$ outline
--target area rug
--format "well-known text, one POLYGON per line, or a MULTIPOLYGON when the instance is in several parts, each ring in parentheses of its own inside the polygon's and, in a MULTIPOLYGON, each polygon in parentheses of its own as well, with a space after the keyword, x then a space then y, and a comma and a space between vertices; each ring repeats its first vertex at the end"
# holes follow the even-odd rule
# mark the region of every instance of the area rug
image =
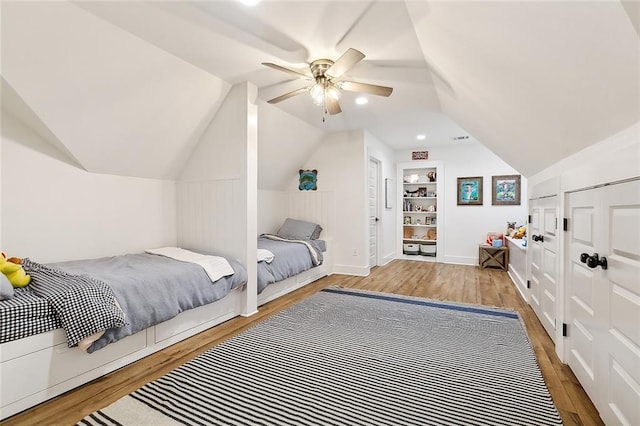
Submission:
POLYGON ((558 425, 562 422, 544 382, 520 317, 514 311, 330 287, 218 345, 159 379, 149 383, 113 404, 86 417, 79 424, 165 425, 174 424, 235 425, 558 425))

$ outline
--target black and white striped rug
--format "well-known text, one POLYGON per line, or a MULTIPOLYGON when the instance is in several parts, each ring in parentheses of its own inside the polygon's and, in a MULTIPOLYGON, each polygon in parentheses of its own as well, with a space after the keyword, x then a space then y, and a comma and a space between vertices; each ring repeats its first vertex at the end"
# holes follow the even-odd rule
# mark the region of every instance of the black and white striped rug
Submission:
POLYGON ((535 356, 518 314, 511 311, 330 287, 221 344, 109 406, 86 417, 80 424, 162 425, 167 424, 239 425, 557 425, 562 423, 538 368, 535 356))

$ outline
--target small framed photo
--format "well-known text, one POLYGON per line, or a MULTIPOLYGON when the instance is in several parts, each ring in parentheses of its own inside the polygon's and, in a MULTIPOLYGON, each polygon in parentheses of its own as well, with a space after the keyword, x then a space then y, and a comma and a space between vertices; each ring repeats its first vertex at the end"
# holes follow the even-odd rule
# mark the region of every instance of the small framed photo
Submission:
POLYGON ((492 176, 492 205, 521 205, 521 175, 501 175, 499 176, 492 176))
POLYGON ((482 175, 478 177, 457 177, 457 205, 483 205, 483 180, 482 175))

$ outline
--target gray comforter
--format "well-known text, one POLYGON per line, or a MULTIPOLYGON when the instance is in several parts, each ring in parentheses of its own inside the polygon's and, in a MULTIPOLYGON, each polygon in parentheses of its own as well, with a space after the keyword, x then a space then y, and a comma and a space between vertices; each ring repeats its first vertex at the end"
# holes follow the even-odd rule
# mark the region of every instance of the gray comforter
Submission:
POLYGON ((122 338, 174 317, 184 311, 211 303, 224 297, 233 289, 247 282, 246 269, 237 261, 227 258, 236 273, 212 283, 202 266, 155 255, 143 253, 95 259, 63 262, 49 265, 72 274, 87 275, 108 283, 126 316, 128 324, 122 327, 108 329, 103 336, 91 345, 86 351, 90 353, 122 338))
POLYGON ((258 248, 266 249, 270 251, 274 254, 274 259, 271 263, 259 262, 257 269, 257 281, 258 293, 261 293, 269 284, 283 280, 307 270, 322 263, 323 259, 322 250, 324 246, 320 240, 304 240, 311 245, 315 252, 319 261, 316 265, 309 251, 310 249, 307 245, 300 242, 290 241, 283 241, 273 240, 263 235, 258 238, 258 248))

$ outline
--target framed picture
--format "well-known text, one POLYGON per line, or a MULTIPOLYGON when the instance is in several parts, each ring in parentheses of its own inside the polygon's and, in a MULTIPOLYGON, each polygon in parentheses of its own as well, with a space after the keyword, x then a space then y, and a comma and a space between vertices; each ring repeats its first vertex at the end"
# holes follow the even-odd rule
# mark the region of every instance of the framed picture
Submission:
POLYGON ((521 175, 501 175, 499 176, 492 176, 492 205, 521 205, 521 175))
POLYGON ((427 160, 428 158, 428 151, 413 151, 412 154, 412 160, 427 160))
POLYGON ((385 209, 392 209, 393 197, 393 180, 389 178, 385 178, 385 209))
POLYGON ((317 175, 318 171, 315 169, 311 170, 307 170, 299 169, 299 190, 317 190, 317 175))
POLYGON ((478 177, 457 177, 457 205, 483 205, 483 180, 482 175, 478 177))

